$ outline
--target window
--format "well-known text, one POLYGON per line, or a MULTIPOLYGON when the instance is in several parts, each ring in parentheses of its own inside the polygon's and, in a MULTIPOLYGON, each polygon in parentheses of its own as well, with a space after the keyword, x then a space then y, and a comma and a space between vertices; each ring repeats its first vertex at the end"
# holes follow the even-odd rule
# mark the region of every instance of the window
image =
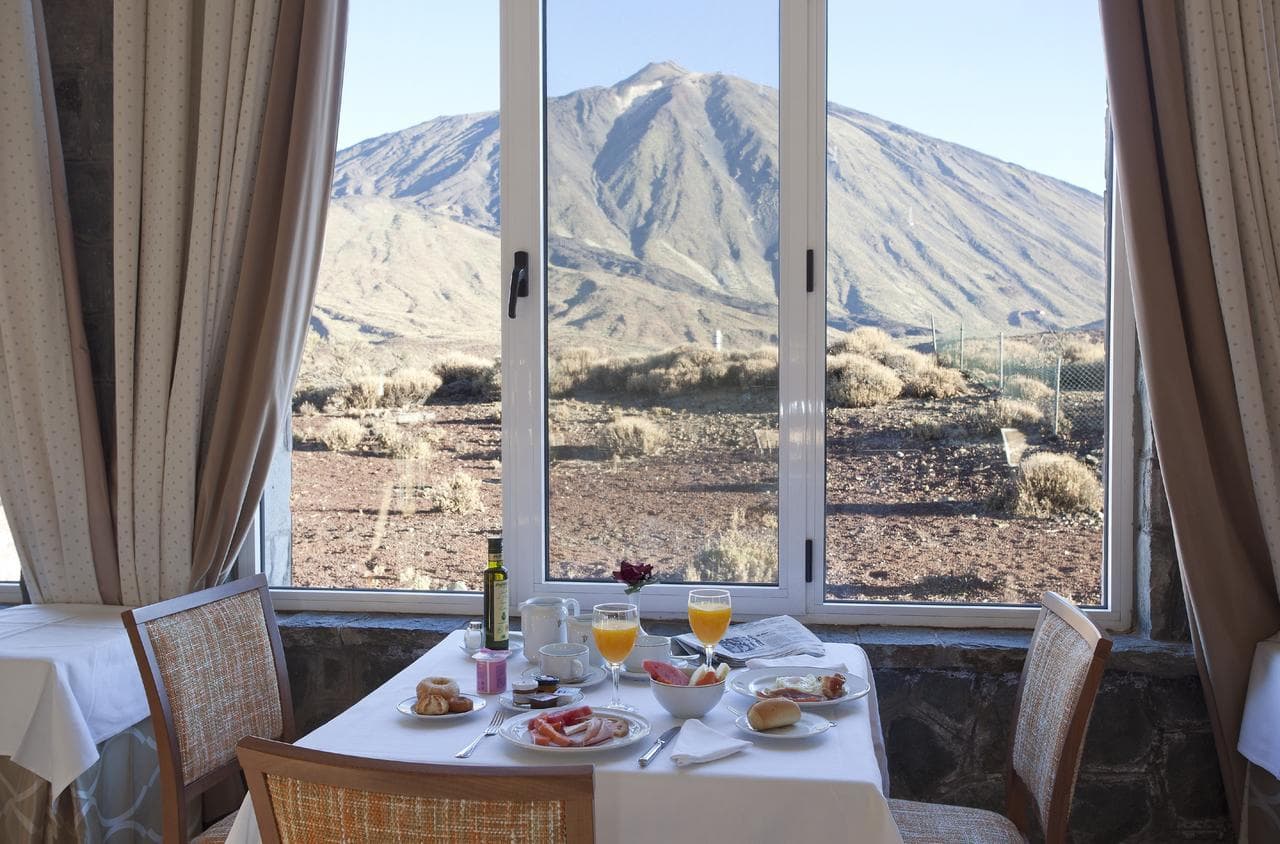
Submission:
POLYGON ((619 594, 609 575, 622 559, 653 563, 663 582, 643 590, 645 614, 681 613, 688 582, 730 583, 740 613, 786 612, 815 619, 1031 625, 1038 592, 1053 587, 1092 607, 1100 622, 1122 626, 1128 613, 1132 395, 1134 341, 1123 275, 1111 271, 1101 36, 1094 12, 918 0, 910 4, 681 0, 604 6, 582 0, 485 4, 354 3, 337 172, 317 304, 295 404, 292 496, 293 554, 288 585, 336 590, 283 594, 282 606, 433 606, 472 612, 485 534, 502 532, 518 600, 545 592, 591 599, 619 594), (393 49, 393 40, 426 30, 452 33, 430 51, 393 49), (1033 488, 1046 472, 1059 498, 1033 488))
POLYGON ((6 602, 20 600, 18 582, 21 578, 21 571, 19 558, 2 502, 0 502, 0 601, 6 602))

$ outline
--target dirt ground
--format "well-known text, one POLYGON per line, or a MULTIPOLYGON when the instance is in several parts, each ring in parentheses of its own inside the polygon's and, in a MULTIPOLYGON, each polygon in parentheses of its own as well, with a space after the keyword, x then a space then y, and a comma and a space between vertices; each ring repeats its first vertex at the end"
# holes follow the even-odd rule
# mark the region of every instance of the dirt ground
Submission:
MULTIPOLYGON (((990 503, 1010 475, 998 437, 974 436, 958 424, 976 396, 943 402, 902 399, 877 408, 832 410, 827 421, 827 596, 833 600, 928 601, 1030 603, 1050 587, 1084 605, 1099 602, 1103 521, 1096 516, 1033 518, 1011 516, 990 503), (923 441, 912 436, 913 423, 924 417, 944 426, 943 438, 923 441)), ((680 580, 693 555, 734 520, 767 539, 776 529, 777 451, 755 431, 777 427, 776 396, 760 391, 707 394, 657 407, 620 407, 596 401, 552 400, 550 411, 551 453, 550 510, 552 575, 603 579, 621 558, 653 563, 666 580, 680 580), (657 456, 615 460, 595 449, 596 431, 618 411, 644 415, 667 430, 671 443, 657 456)), ((495 404, 432 404, 409 416, 391 412, 387 420, 437 432, 434 453, 424 460, 396 460, 372 454, 334 453, 306 443, 296 445, 293 459, 294 583, 300 586, 382 588, 476 588, 484 560, 484 536, 501 528, 500 425, 495 404), (480 479, 483 511, 464 515, 431 511, 432 488, 458 468, 480 479)), ((1099 443, 1049 443, 1032 434, 1029 445, 1070 451, 1088 460, 1101 458, 1099 443)), ((302 441, 323 417, 297 417, 294 432, 302 441)))

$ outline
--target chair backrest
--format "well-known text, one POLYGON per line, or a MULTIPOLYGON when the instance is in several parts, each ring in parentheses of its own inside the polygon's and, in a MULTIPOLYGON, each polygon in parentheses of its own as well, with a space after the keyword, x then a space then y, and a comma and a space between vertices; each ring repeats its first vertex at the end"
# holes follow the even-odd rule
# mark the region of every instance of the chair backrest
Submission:
POLYGON ((1042 607, 1023 668, 1015 708, 1007 787, 1007 814, 1024 834, 1030 835, 1029 809, 1035 812, 1048 844, 1066 841, 1070 807, 1087 726, 1112 644, 1080 610, 1055 592, 1044 593, 1042 607))
POLYGON ((239 772, 235 745, 246 736, 256 735, 292 741, 296 734, 286 663, 265 576, 258 575, 123 613, 147 696, 157 745, 164 807, 164 840, 169 844, 186 842, 189 828, 187 807, 190 800, 239 772))
POLYGON ((588 844, 593 841, 593 772, 591 766, 510 768, 405 763, 346 756, 248 737, 239 744, 239 753, 264 844, 355 844, 359 842, 474 842, 519 841, 528 844, 588 844))

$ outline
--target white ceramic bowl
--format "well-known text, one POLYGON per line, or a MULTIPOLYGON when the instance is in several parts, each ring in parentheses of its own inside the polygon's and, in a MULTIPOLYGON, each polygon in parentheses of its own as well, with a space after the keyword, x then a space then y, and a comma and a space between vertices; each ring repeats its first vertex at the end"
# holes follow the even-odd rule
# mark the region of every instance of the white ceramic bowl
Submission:
POLYGON ((725 680, 712 684, 696 686, 678 686, 661 683, 652 679, 649 685, 658 703, 674 717, 681 719, 700 718, 707 714, 719 703, 726 685, 725 680))

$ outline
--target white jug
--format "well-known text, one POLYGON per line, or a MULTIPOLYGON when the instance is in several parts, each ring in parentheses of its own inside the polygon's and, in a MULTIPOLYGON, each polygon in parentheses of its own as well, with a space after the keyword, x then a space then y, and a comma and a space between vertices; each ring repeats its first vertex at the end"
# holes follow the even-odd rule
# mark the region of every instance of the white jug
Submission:
POLYGON ((528 599, 519 605, 523 638, 523 652, 529 660, 537 662, 539 649, 545 645, 567 641, 567 629, 566 622, 572 607, 572 615, 577 615, 580 610, 578 600, 571 598, 561 598, 549 596, 541 596, 528 599))

